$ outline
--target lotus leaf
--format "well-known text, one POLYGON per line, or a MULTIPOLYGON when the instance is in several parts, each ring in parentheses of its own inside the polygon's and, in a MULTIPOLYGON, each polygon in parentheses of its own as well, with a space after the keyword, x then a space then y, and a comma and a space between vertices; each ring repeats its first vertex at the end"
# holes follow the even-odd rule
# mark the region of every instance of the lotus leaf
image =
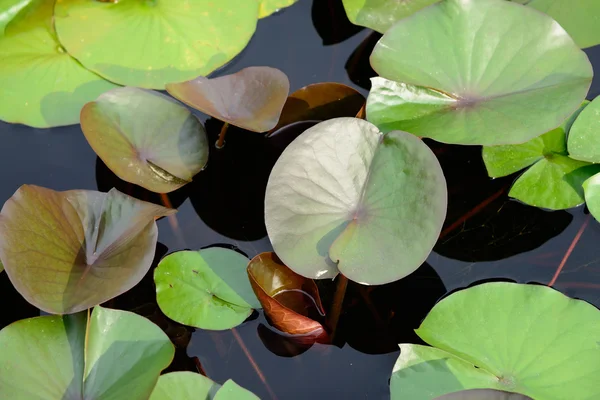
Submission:
POLYGON ((251 392, 237 385, 232 379, 226 381, 216 394, 213 400, 261 400, 251 392))
POLYGON ((84 190, 74 190, 59 192, 37 186, 22 185, 4 205, 0 213, 0 258, 13 285, 25 299, 37 307, 49 313, 62 314, 74 313, 94 306, 121 294, 135 286, 144 276, 152 264, 158 234, 155 218, 172 214, 177 211, 138 200, 113 189, 107 193, 84 190))
POLYGON ((0 331, 0 363, 2 370, 0 377, 0 398, 15 400, 82 400, 86 399, 105 400, 146 400, 150 395, 162 370, 170 364, 174 354, 174 347, 160 328, 141 316, 128 312, 108 309, 96 306, 88 321, 85 312, 66 316, 46 316, 27 319, 16 322, 0 331))
POLYGON ((263 18, 268 16, 278 11, 283 8, 289 7, 299 0, 260 0, 259 11, 259 18, 263 18))
POLYGON ((373 85, 367 101, 367 118, 385 132, 398 129, 446 143, 494 145, 517 144, 525 142, 557 127, 574 112, 585 98, 593 75, 589 60, 562 28, 549 17, 532 9, 505 0, 447 0, 426 8, 408 18, 398 21, 377 44, 371 56, 371 65, 381 77, 372 79, 373 85))
POLYGON ((354 117, 358 115, 365 102, 364 96, 354 89, 348 86, 339 83, 329 82, 311 84, 302 88, 291 94, 287 99, 276 127, 272 129, 272 132, 293 123, 315 120, 319 121, 341 117, 354 117))
POLYGON ((54 0, 1 0, 0 5, 0 70, 0 119, 13 123, 20 123, 39 128, 74 124, 79 122, 79 111, 84 104, 116 86, 84 68, 62 48, 56 37, 52 23, 54 0))
POLYGON ((259 254, 250 261, 247 269, 252 287, 272 325, 281 331, 293 335, 303 335, 310 336, 314 341, 325 339, 327 333, 320 323, 310 318, 307 314, 307 309, 316 308, 321 315, 325 315, 317 286, 313 280, 300 276, 284 265, 273 252, 259 254), (285 302, 281 301, 281 294, 292 293, 294 297, 285 302))
POLYGON ((210 330, 226 330, 239 325, 251 315, 253 310, 261 308, 260 303, 254 294, 246 272, 248 259, 234 250, 215 247, 194 251, 180 251, 165 257, 159 264, 154 274, 158 305, 168 317, 182 324, 210 330))
POLYGON ((276 125, 289 92, 289 80, 283 72, 275 68, 267 67, 248 67, 236 73, 211 79, 200 77, 187 82, 171 84, 167 85, 167 91, 174 97, 190 106, 218 119, 250 131, 263 132, 270 130, 276 125))
POLYGON ((598 97, 588 105, 578 116, 572 124, 571 128, 568 135, 568 147, 569 155, 575 159, 595 163, 600 163, 600 97, 598 97))
POLYGON ((60 0, 55 4, 55 25, 60 41, 67 51, 87 68, 116 83, 146 88, 164 89, 166 83, 186 81, 200 75, 207 75, 233 58, 247 45, 256 28, 258 9, 258 1, 222 0, 199 0, 180 2, 157 0, 140 1, 136 0, 104 1, 72 0, 60 0))
POLYGON ((600 397, 600 388, 595 377, 600 369, 600 348, 597 343, 600 330, 600 311, 593 306, 581 300, 572 299, 549 287, 501 282, 493 282, 479 285, 453 293, 435 305, 416 332, 431 347, 401 343, 401 352, 391 379, 391 399, 429 400, 446 394, 469 389, 493 389, 519 393, 535 399, 556 400, 571 398, 594 399, 600 397))
POLYGON ((274 249, 280 259, 296 273, 309 278, 332 278, 340 272, 353 281, 368 284, 381 284, 397 280, 416 270, 428 256, 439 235, 446 211, 447 195, 443 173, 436 158, 429 148, 418 137, 397 130, 384 135, 370 122, 354 118, 337 118, 317 124, 304 132, 287 147, 272 170, 267 187, 265 202, 265 220, 268 234, 274 249))
POLYGON ((532 400, 530 397, 515 393, 489 389, 470 389, 472 390, 467 390, 444 395, 437 398, 434 400, 532 400))
POLYGON ((200 121, 187 108, 170 98, 158 92, 138 88, 126 87, 113 90, 103 94, 96 101, 86 104, 81 111, 81 127, 88 142, 100 158, 119 178, 158 193, 167 193, 175 190, 190 182, 195 174, 205 166, 208 160, 208 145, 206 133, 200 121))
POLYGON ((581 111, 588 105, 584 102, 580 109, 558 128, 523 144, 499 146, 483 147, 483 158, 489 175, 494 178, 508 175, 527 167, 532 166, 517 179, 510 190, 509 195, 527 204, 554 210, 566 209, 580 205, 584 202, 584 195, 582 185, 585 180, 600 171, 600 166, 594 166, 589 163, 572 159, 567 153, 566 134, 581 111))
POLYGON ((412 14, 430 5, 440 1, 441 0, 404 0, 400 1, 378 0, 342 0, 348 17, 352 23, 370 28, 381 33, 385 33, 395 22, 412 14))
POLYGON ((199 374, 186 371, 174 372, 160 376, 149 400, 210 400, 214 398, 214 394, 219 390, 221 386, 205 376, 199 374))
POLYGON ((584 188, 586 204, 590 212, 596 219, 596 220, 600 221, 600 172, 586 180, 583 184, 583 188, 584 188))

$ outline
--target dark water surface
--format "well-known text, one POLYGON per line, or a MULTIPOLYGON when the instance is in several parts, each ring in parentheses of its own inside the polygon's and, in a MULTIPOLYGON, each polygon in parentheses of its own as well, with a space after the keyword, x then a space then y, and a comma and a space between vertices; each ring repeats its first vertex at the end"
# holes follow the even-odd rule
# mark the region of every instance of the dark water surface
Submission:
MULTIPOLYGON (((230 378, 265 399, 334 399, 389 399, 388 380, 397 355, 397 342, 420 342, 413 331, 436 302, 448 292, 490 279, 548 284, 561 266, 554 288, 600 307, 600 227, 583 206, 569 211, 546 212, 507 199, 507 192, 515 176, 490 181, 483 166, 479 148, 451 146, 428 142, 440 159, 448 181, 449 207, 446 225, 434 252, 417 272, 398 282, 378 287, 364 287, 349 283, 334 345, 298 346, 276 332, 260 314, 232 331, 210 332, 185 328, 166 319, 156 307, 151 273, 132 291, 106 304, 111 307, 133 310, 153 320, 167 332, 179 348, 171 370, 185 369, 196 370, 198 360, 208 376, 220 383, 230 378)), ((277 146, 257 134, 230 129, 224 151, 212 152, 208 167, 192 183, 169 196, 170 202, 179 209, 176 220, 160 219, 156 262, 164 255, 182 249, 197 249, 214 245, 235 246, 250 257, 271 249, 264 227, 262 208, 266 180, 277 155, 277 146)), ((265 65, 279 68, 289 75, 292 91, 315 82, 336 81, 354 86, 366 93, 369 82, 368 54, 379 35, 349 25, 338 0, 301 0, 294 6, 261 22, 247 50, 216 75, 231 73, 251 65, 265 65)), ((1 123, 2 144, 0 198, 2 204, 25 182, 58 190, 78 189, 109 190, 112 186, 145 200, 159 202, 161 198, 117 179, 97 158, 77 126, 43 130, 1 123)), ((26 303, 12 288, 6 274, 0 274, 1 309, 0 328, 15 320, 39 315, 39 311, 26 303)), ((330 308, 335 283, 319 282, 325 309, 330 308)), ((600 71, 600 47, 586 50, 596 69, 600 71)), ((220 127, 219 121, 208 120, 206 128, 214 141, 220 127)), ((600 95, 600 79, 595 79, 589 98, 600 95)))

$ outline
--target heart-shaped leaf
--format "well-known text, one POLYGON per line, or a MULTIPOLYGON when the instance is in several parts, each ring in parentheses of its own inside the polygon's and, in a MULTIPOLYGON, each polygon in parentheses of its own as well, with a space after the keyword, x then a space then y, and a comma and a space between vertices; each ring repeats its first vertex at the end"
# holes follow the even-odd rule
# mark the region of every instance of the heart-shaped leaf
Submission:
POLYGON ((309 316, 312 309, 317 310, 321 316, 325 315, 317 287, 314 281, 298 275, 283 264, 274 252, 260 253, 249 262, 247 269, 248 275, 253 289, 272 325, 281 331, 293 335, 303 335, 308 336, 315 341, 320 340, 326 340, 327 333, 321 324, 309 316))
POLYGON ((264 132, 270 130, 276 125, 289 92, 289 81, 285 73, 275 68, 267 67, 248 67, 236 73, 211 79, 201 76, 191 81, 167 85, 167 91, 174 97, 192 107, 199 110, 208 115, 244 129, 257 132, 264 132))
POLYGON ((200 121, 187 108, 170 98, 158 92, 130 87, 126 87, 113 90, 103 94, 96 100, 85 105, 81 111, 81 127, 90 145, 101 159, 119 178, 158 193, 167 193, 175 190, 190 182, 194 176, 206 165, 209 153, 206 133, 200 121))
POLYGON ((593 74, 589 60, 560 26, 549 17, 529 8, 503 0, 447 0, 426 8, 394 25, 377 44, 371 56, 371 64, 382 78, 374 78, 367 104, 367 118, 385 132, 398 129, 446 143, 494 145, 522 143, 557 127, 577 109, 586 96, 593 74))
POLYGON ((437 398, 434 400, 533 400, 529 397, 521 394, 489 389, 470 389, 472 390, 467 390, 444 395, 437 398))
POLYGON ((80 400, 88 399, 107 400, 146 400, 150 395, 161 371, 169 365, 174 355, 174 347, 160 328, 141 316, 128 312, 108 309, 96 306, 88 320, 84 312, 66 316, 44 316, 18 321, 0 331, 0 363, 2 370, 0 377, 0 398, 15 400, 55 400, 59 399, 80 400))
POLYGON ((272 170, 267 187, 265 202, 265 220, 268 234, 275 251, 284 263, 298 274, 311 278, 332 278, 340 272, 350 279, 364 284, 381 284, 397 280, 416 270, 428 256, 439 235, 446 211, 447 195, 444 177, 436 157, 420 139, 404 132, 396 131, 384 135, 373 125, 366 121, 353 118, 338 118, 320 123, 304 132, 287 147, 272 170))
POLYGON ((343 0, 344 5, 348 18, 352 23, 370 28, 381 33, 385 33, 395 22, 412 14, 430 5, 440 1, 441 0, 404 0, 400 1, 378 0, 343 0))
POLYGON ((600 97, 598 97, 582 110, 573 122, 568 135, 568 151, 570 156, 575 159, 595 163, 600 162, 600 97))
POLYGON ((596 219, 596 220, 600 221, 600 172, 586 180, 583 184, 586 204, 590 212, 596 219))
POLYGON ((572 159, 567 153, 566 134, 587 105, 585 101, 578 111, 573 114, 562 126, 539 137, 533 139, 523 144, 484 147, 482 154, 489 176, 494 178, 509 175, 527 167, 532 166, 516 180, 509 193, 510 196, 530 205, 555 210, 566 209, 580 205, 584 202, 584 195, 582 185, 585 180, 600 171, 600 166, 594 166, 589 163, 572 159))
POLYGON ((214 399, 214 396, 221 386, 205 376, 199 374, 185 371, 173 372, 160 376, 149 400, 207 400, 214 399))
POLYGON ((210 330, 226 330, 239 325, 251 315, 253 308, 260 309, 260 303, 254 294, 245 270, 249 260, 237 251, 216 247, 195 251, 180 251, 165 257, 159 264, 154 273, 158 305, 168 317, 182 324, 210 330))
POLYGON ((366 102, 364 96, 354 89, 348 86, 338 83, 330 82, 311 84, 296 91, 289 96, 286 101, 277 124, 272 130, 273 132, 281 128, 296 122, 316 120, 319 121, 341 117, 355 117, 359 112, 366 102))
POLYGON ((438 396, 466 389, 495 389, 519 393, 535 399, 592 399, 600 397, 600 388, 595 377, 600 368, 600 348, 597 343, 600 327, 600 311, 584 301, 569 298, 555 290, 544 286, 494 282, 455 292, 435 305, 416 332, 424 341, 434 347, 402 343, 400 356, 395 366, 391 381, 392 399, 429 400, 438 396))
POLYGON ((259 11, 259 18, 264 18, 282 9, 282 8, 289 7, 299 0, 260 0, 259 11))
POLYGON ((0 5, 0 74, 0 119, 8 122, 19 123, 41 128, 74 124, 79 122, 79 111, 84 104, 116 86, 84 68, 62 48, 55 35, 52 20, 54 2, 50 0, 4 0, 0 5))
POLYGON ((155 218, 172 214, 177 211, 135 199, 113 189, 107 193, 84 190, 75 190, 59 192, 36 186, 24 185, 5 203, 0 213, 0 258, 13 285, 30 303, 49 313, 62 314, 74 313, 94 306, 121 294, 135 286, 144 276, 152 264, 158 234, 155 218))
POLYGON ((87 68, 114 82, 124 85, 148 88, 164 89, 166 83, 186 81, 200 75, 207 75, 233 58, 247 45, 256 28, 258 9, 258 1, 220 0, 199 0, 184 2, 153 0, 144 1, 134 0, 106 1, 65 0, 56 2, 54 21, 60 41, 70 54, 78 60, 87 68), (94 29, 90 29, 90 23, 94 24, 94 29))

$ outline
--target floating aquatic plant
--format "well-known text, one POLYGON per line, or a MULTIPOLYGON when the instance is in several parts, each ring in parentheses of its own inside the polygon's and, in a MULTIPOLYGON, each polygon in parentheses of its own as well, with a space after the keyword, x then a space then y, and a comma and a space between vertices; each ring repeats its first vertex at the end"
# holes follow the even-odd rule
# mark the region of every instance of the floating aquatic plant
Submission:
POLYGON ((385 33, 395 22, 412 14, 430 5, 440 1, 441 0, 405 0, 399 1, 377 0, 343 0, 343 4, 348 18, 352 23, 370 28, 381 33, 385 33))

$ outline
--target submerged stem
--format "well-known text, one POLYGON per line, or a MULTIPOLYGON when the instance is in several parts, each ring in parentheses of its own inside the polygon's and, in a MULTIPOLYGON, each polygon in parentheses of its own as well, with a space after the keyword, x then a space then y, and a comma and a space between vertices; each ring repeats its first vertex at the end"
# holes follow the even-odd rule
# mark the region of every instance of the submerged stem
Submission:
POLYGON ((227 130, 229 126, 229 123, 225 122, 221 129, 218 140, 216 144, 216 148, 218 149, 222 149, 224 147, 225 143, 225 137, 227 130))

